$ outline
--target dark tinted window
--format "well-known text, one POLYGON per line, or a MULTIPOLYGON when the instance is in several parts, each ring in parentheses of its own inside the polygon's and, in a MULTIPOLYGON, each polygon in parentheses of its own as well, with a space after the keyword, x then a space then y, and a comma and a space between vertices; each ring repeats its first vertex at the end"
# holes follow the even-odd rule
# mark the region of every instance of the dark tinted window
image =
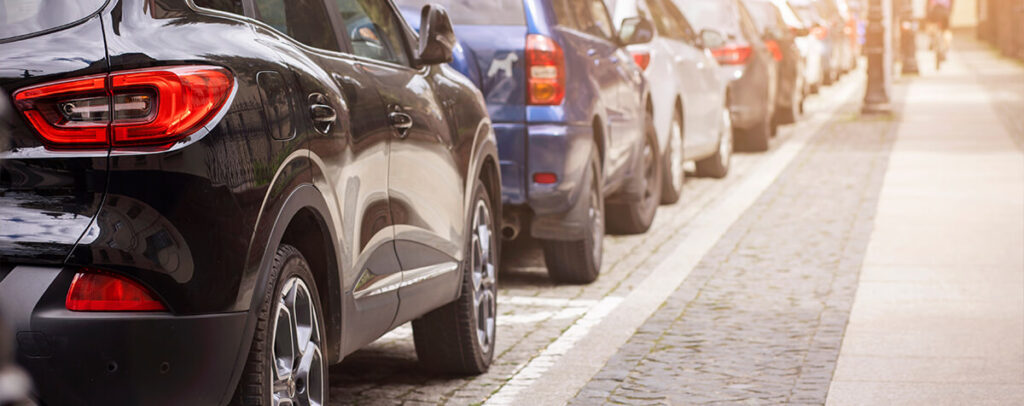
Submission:
POLYGON ((749 12, 760 30, 765 31, 777 28, 779 24, 777 13, 773 5, 766 1, 756 0, 747 0, 745 3, 749 12))
POLYGON ((351 42, 353 53, 358 56, 389 62, 401 64, 407 64, 408 59, 405 52, 403 25, 391 7, 387 2, 378 0, 334 0, 345 25, 346 34, 351 42))
POLYGON ((555 10, 557 22, 560 25, 578 30, 588 34, 609 39, 614 38, 614 33, 611 20, 602 0, 553 0, 552 4, 555 10))
POLYGON ((775 5, 766 0, 746 0, 744 3, 759 31, 763 33, 770 33, 778 38, 785 37, 787 25, 778 9, 775 5))
POLYGON ((432 3, 439 4, 447 9, 454 24, 461 25, 525 25, 525 16, 523 0, 396 0, 396 3, 404 8, 408 7, 420 10, 424 5, 432 3))
POLYGON ((692 29, 679 10, 670 2, 663 0, 648 0, 652 16, 658 27, 659 32, 668 37, 690 41, 693 37, 692 29))
POLYGON ((87 17, 98 10, 105 4, 105 0, 0 0, 0 40, 31 34, 55 28, 78 21, 87 17))
POLYGON ((313 47, 330 50, 339 50, 336 38, 322 1, 318 0, 254 0, 256 18, 300 42, 313 47))
POLYGON ((195 4, 198 6, 222 11, 242 15, 243 11, 242 0, 194 0, 195 4))

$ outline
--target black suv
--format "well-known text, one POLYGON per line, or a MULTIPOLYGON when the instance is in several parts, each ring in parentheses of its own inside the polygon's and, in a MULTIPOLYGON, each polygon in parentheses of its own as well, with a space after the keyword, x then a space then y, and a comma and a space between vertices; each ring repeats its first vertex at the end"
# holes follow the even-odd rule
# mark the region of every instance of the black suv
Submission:
POLYGON ((447 66, 455 40, 445 9, 429 6, 423 9, 423 37, 414 34, 389 0, 55 0, 26 3, 0 14, 0 88, 10 95, 17 114, 0 157, 0 302, 17 332, 17 359, 31 374, 44 404, 325 404, 328 366, 399 325, 412 320, 417 351, 425 366, 458 373, 480 373, 488 368, 494 352, 500 191, 496 143, 482 97, 470 81, 447 66))

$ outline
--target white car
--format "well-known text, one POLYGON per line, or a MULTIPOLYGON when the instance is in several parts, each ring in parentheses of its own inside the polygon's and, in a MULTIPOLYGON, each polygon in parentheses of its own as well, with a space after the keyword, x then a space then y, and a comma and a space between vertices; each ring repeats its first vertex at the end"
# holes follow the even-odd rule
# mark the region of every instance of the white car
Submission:
POLYGON ((625 20, 645 19, 650 21, 654 32, 653 41, 644 44, 632 45, 627 48, 638 65, 642 68, 651 88, 653 114, 660 150, 664 154, 663 183, 662 203, 673 203, 679 200, 685 176, 684 165, 686 161, 696 161, 698 176, 723 177, 728 173, 733 145, 731 120, 726 99, 726 83, 718 74, 718 63, 708 50, 702 48, 700 35, 693 30, 682 13, 670 0, 606 0, 617 28, 622 28, 625 20))
POLYGON ((803 21, 786 0, 771 0, 779 9, 786 24, 790 29, 798 31, 795 42, 804 61, 804 73, 805 93, 817 93, 823 80, 822 71, 822 55, 824 44, 810 30, 814 23, 813 21, 803 21))

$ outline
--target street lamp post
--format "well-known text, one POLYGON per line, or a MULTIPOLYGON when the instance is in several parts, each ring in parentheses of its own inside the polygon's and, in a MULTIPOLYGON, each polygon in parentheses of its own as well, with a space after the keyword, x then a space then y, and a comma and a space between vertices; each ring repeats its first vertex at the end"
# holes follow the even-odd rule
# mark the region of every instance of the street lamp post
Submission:
POLYGON ((869 114, 891 112, 890 97, 892 82, 892 17, 892 0, 870 0, 868 6, 868 21, 866 29, 866 39, 865 50, 868 59, 867 74, 867 85, 862 112, 869 114))

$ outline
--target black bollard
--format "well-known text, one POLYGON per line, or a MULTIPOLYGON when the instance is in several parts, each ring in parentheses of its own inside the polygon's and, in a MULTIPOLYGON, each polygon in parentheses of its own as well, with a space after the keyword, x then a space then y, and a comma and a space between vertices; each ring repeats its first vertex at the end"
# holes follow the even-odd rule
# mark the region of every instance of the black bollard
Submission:
POLYGON ((891 0, 870 0, 868 6, 868 21, 866 29, 866 38, 865 51, 868 60, 867 73, 867 85, 862 112, 866 114, 887 113, 891 112, 890 99, 892 68, 892 17, 892 5, 891 0))

